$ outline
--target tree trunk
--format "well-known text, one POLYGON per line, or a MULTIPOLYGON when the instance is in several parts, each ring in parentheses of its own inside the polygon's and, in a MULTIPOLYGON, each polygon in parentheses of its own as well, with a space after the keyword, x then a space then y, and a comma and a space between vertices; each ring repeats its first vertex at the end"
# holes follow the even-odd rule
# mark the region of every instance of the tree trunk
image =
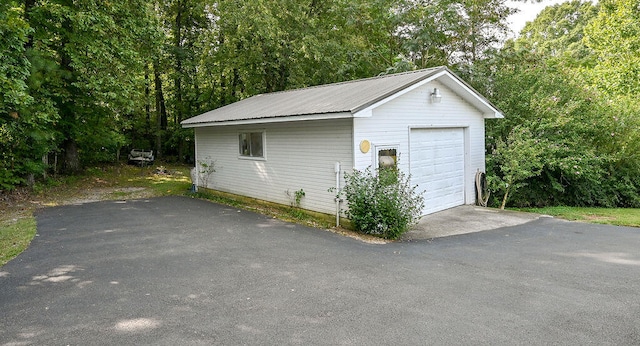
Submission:
POLYGON ((63 168, 65 173, 70 174, 76 173, 80 170, 79 157, 78 149, 76 141, 72 138, 65 140, 63 144, 64 148, 64 164, 63 168))
POLYGON ((154 65, 154 76, 155 92, 157 120, 156 125, 156 158, 162 158, 162 136, 164 131, 167 127, 167 116, 164 97, 162 89, 162 82, 159 70, 157 65, 154 65))
POLYGON ((179 124, 183 117, 183 92, 182 87, 183 69, 182 62, 183 56, 182 31, 183 3, 178 0, 177 11, 175 22, 175 63, 176 63, 175 67, 176 71, 174 79, 175 91, 176 105, 174 113, 174 123, 179 124))
POLYGON ((237 93, 236 93, 240 83, 240 79, 239 72, 237 68, 233 68, 233 75, 231 91, 231 102, 234 102, 238 100, 237 93))
POLYGON ((145 63, 145 76, 144 74, 145 82, 145 123, 146 121, 144 133, 145 139, 149 139, 151 132, 151 113, 150 88, 150 84, 149 67, 148 63, 145 63))
POLYGON ((48 153, 42 156, 42 162, 44 166, 44 169, 42 173, 42 177, 46 180, 48 176, 49 162, 48 157, 48 153))
POLYGON ((510 189, 510 187, 507 187, 507 188, 504 195, 502 203, 500 207, 501 210, 504 210, 508 197, 510 189))
MULTIPOLYGON (((63 164, 63 171, 68 174, 76 174, 80 169, 79 152, 73 129, 79 121, 76 117, 76 105, 74 101, 68 99, 61 102, 59 107, 61 123, 66 123, 62 131, 64 137, 63 146, 64 153, 63 164)), ((60 69, 66 73, 66 77, 63 77, 64 89, 71 95, 77 95, 77 90, 74 84, 77 78, 75 71, 72 58, 66 49, 68 43, 68 38, 64 38, 60 44, 60 69)), ((73 28, 69 19, 65 19, 62 24, 63 30, 71 35, 73 32, 73 28)))
POLYGON ((33 188, 33 187, 35 184, 35 175, 33 173, 29 173, 26 178, 26 183, 29 188, 33 188))
POLYGON ((178 162, 182 162, 184 160, 184 156, 185 142, 183 138, 180 138, 178 142, 178 162))

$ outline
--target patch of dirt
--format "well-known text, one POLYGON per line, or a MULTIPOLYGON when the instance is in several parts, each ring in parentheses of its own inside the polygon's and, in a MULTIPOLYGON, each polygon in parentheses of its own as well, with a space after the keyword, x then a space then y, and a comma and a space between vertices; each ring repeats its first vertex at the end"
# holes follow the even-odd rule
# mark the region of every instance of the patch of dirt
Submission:
POLYGON ((595 215, 585 215, 584 218, 585 220, 590 221, 613 221, 617 219, 614 217, 603 216, 595 215))
POLYGON ((140 187, 128 187, 126 188, 93 188, 85 191, 79 196, 75 196, 72 198, 60 201, 59 205, 81 204, 107 200, 139 199, 153 197, 152 191, 148 189, 140 187))
POLYGON ((17 204, 22 203, 28 199, 30 195, 30 190, 27 188, 20 187, 22 188, 17 188, 12 191, 0 191, 0 206, 9 206, 17 204))
POLYGON ((13 191, 0 194, 0 212, 2 215, 0 221, 9 222, 14 222, 31 214, 34 209, 60 205, 66 205, 81 204, 109 200, 140 199, 154 197, 154 193, 151 189, 140 187, 91 187, 80 191, 77 191, 70 196, 60 196, 55 193, 48 195, 35 195, 26 188, 17 189, 13 191))
POLYGON ((29 200, 30 197, 28 188, 19 188, 9 192, 0 192, 0 224, 5 224, 7 223, 12 224, 25 217, 28 217, 31 213, 33 208, 29 200))

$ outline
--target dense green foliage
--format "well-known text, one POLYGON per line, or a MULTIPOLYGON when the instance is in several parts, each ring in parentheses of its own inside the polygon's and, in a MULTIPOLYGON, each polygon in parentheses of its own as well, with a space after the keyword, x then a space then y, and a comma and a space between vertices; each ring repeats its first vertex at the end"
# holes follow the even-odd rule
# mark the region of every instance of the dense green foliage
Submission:
POLYGON ((38 151, 34 152, 29 146, 31 136, 36 140, 41 135, 37 121, 34 117, 21 114, 19 110, 32 104, 33 99, 28 92, 27 80, 31 65, 25 54, 25 45, 28 39, 30 29, 23 17, 23 12, 12 3, 0 3, 0 54, 2 58, 0 64, 0 190, 9 189, 24 182, 27 175, 38 170, 37 163, 32 160, 34 153, 37 158, 38 151))
POLYGON ((543 164, 541 158, 545 147, 544 142, 539 139, 534 138, 529 128, 517 125, 513 128, 504 141, 501 137, 497 139, 495 149, 491 156, 490 166, 493 161, 501 162, 500 166, 495 166, 494 169, 499 170, 502 176, 491 176, 489 179, 493 187, 503 192, 503 198, 500 208, 504 209, 510 193, 521 187, 526 186, 526 179, 539 175, 543 164))
POLYGON ((180 127, 181 120, 253 95, 439 65, 448 65, 502 110, 506 119, 487 121, 487 172, 492 184, 495 207, 503 201, 516 206, 541 205, 640 206, 640 55, 640 0, 605 0, 594 3, 573 1, 548 7, 532 22, 528 23, 517 38, 507 40, 507 16, 514 11, 504 0, 299 0, 133 0, 92 1, 86 0, 11 0, 0 3, 0 148, 0 190, 10 190, 60 172, 74 173, 90 163, 116 161, 133 148, 154 149, 159 160, 189 160, 193 149, 193 133, 180 127))
POLYGON ((417 187, 410 184, 409 177, 394 168, 379 169, 374 172, 369 168, 364 171, 356 170, 345 175, 346 184, 343 191, 348 207, 346 214, 355 230, 362 233, 380 236, 389 239, 396 239, 404 233, 419 220, 424 204, 424 197, 417 192, 417 187))
MULTIPOLYGON (((523 206, 570 205, 578 206, 633 207, 640 206, 640 162, 638 154, 640 147, 640 104, 634 94, 633 84, 640 78, 637 61, 623 66, 604 68, 605 64, 615 65, 614 60, 608 61, 606 57, 616 51, 629 59, 636 54, 625 49, 619 50, 607 45, 594 43, 605 35, 613 35, 609 40, 620 39, 629 47, 635 43, 626 33, 638 40, 640 35, 627 28, 615 34, 611 34, 609 25, 598 24, 606 13, 607 24, 613 20, 609 13, 617 13, 628 6, 628 2, 617 1, 602 2, 601 7, 575 1, 550 7, 543 11, 537 19, 526 26, 518 39, 507 42, 500 52, 490 59, 474 66, 476 73, 493 82, 488 85, 477 85, 505 112, 505 120, 487 122, 488 172, 492 178, 494 191, 506 192, 504 182, 512 176, 513 162, 541 165, 539 170, 522 169, 519 189, 510 198, 511 205, 523 206), (536 143, 526 148, 513 141, 511 150, 502 145, 516 129, 526 128, 536 143), (543 149, 538 156, 528 152, 539 146, 543 149), (631 75, 619 72, 622 68, 635 70, 631 75), (624 75, 628 80, 620 82, 624 75)), ((494 206, 505 195, 494 195, 494 206)))

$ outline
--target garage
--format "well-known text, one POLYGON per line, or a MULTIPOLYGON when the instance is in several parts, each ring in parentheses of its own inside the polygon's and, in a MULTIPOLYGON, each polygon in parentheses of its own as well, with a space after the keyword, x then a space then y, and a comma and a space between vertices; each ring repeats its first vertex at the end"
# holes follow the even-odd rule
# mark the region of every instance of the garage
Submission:
POLYGON ((428 129, 423 128, 419 129, 412 129, 410 133, 410 170, 412 178, 412 183, 418 185, 419 191, 424 191, 425 205, 422 215, 425 215, 460 205, 465 204, 465 143, 464 128, 434 128, 428 129))
POLYGON ((503 118, 499 110, 445 66, 426 69, 253 96, 183 121, 183 127, 195 129, 196 162, 215 161, 217 171, 208 178, 195 177, 197 186, 292 206, 292 192, 304 190, 304 198, 299 199, 299 207, 320 213, 344 215, 348 207, 343 199, 336 199, 336 192, 345 188, 345 175, 355 170, 363 171, 381 166, 394 166, 413 177, 411 181, 425 191, 426 206, 421 214, 425 215, 456 206, 475 203, 474 180, 475 173, 485 171, 485 119, 503 118))

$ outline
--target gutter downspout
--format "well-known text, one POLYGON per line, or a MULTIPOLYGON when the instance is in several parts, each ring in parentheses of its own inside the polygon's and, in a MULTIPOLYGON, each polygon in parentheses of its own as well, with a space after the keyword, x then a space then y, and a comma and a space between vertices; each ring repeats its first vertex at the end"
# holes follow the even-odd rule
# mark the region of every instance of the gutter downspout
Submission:
POLYGON ((342 200, 340 197, 340 176, 341 166, 340 162, 336 162, 334 170, 336 175, 336 195, 335 199, 336 205, 336 227, 340 227, 340 204, 342 200))

